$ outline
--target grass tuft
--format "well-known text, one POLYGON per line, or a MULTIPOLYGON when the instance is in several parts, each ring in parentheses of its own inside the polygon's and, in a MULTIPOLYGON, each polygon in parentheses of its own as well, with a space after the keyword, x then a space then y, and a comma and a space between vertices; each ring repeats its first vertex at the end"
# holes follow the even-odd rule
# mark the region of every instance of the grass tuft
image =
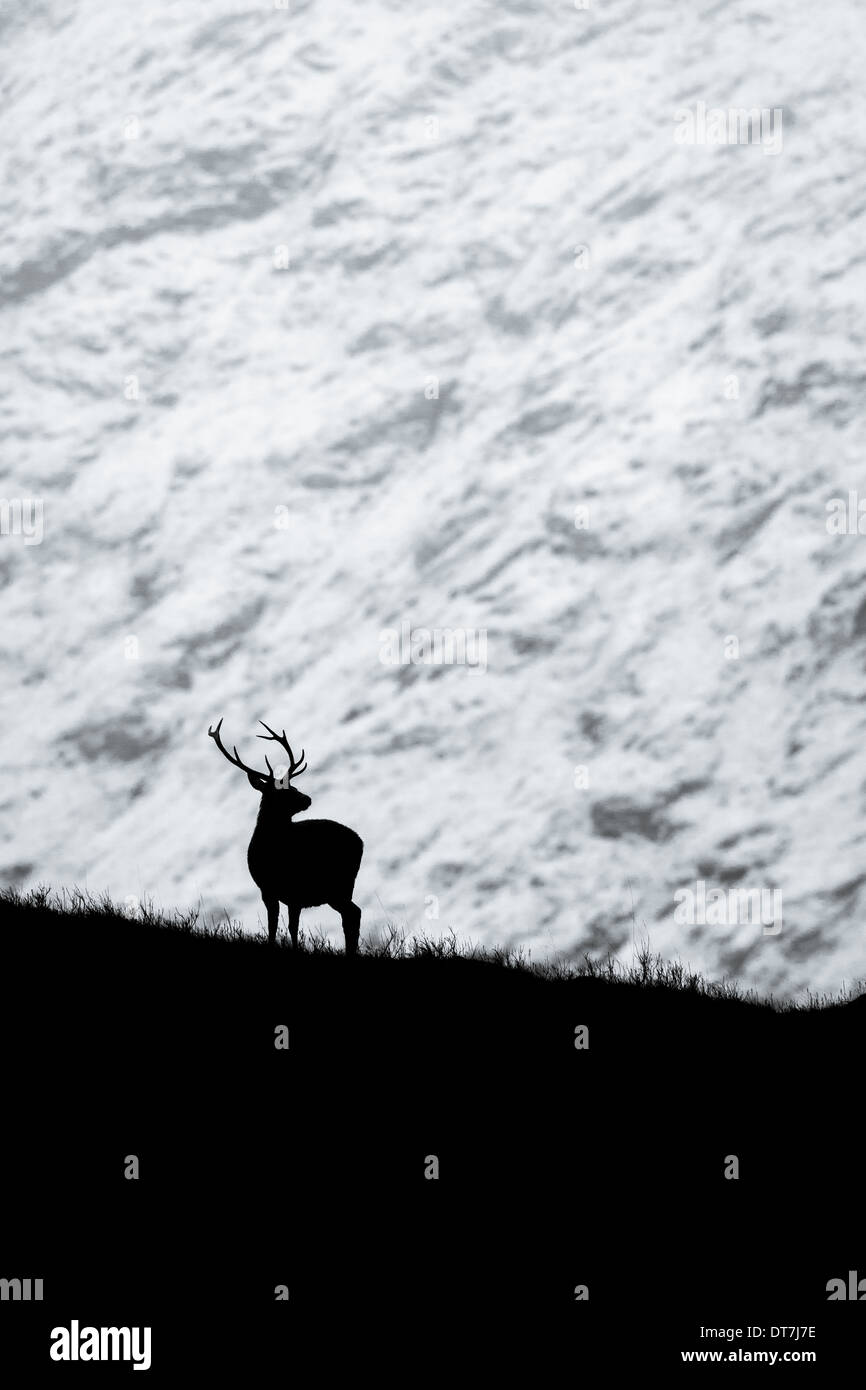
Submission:
MULTIPOLYGON (((805 999, 795 1000, 761 996, 753 989, 744 989, 734 980, 710 981, 678 961, 665 960, 645 944, 635 950, 630 966, 609 954, 597 958, 585 953, 580 961, 556 958, 537 963, 523 946, 486 946, 460 939, 452 928, 435 937, 426 932, 411 934, 390 920, 383 928, 362 938, 359 954, 362 959, 401 962, 466 961, 555 982, 589 979, 607 984, 713 1000, 734 1001, 781 1013, 807 1012, 847 1004, 866 994, 866 982, 859 981, 835 994, 809 992, 805 999)), ((53 914, 102 927, 129 924, 206 941, 218 941, 246 949, 260 949, 266 942, 265 934, 250 935, 239 920, 215 914, 205 917, 200 907, 185 910, 162 911, 148 898, 128 909, 113 902, 107 893, 97 894, 77 886, 57 889, 41 884, 23 892, 13 886, 0 889, 0 910, 23 921, 30 914, 53 914)), ((342 947, 329 940, 322 929, 301 930, 300 943, 306 956, 343 958, 342 947)), ((292 951, 285 932, 278 938, 277 951, 292 951)))

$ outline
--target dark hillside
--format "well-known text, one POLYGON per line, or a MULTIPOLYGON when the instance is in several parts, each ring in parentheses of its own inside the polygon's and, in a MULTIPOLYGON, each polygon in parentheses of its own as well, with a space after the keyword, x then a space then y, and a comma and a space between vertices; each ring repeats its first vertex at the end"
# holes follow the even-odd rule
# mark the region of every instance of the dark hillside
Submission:
POLYGON ((5 1228, 6 1266, 45 1270, 53 1287, 89 1287, 104 1322, 115 1290, 132 1288, 182 1365, 188 1312, 225 1321, 242 1303, 275 1355, 285 1318, 305 1324, 331 1308, 352 1316, 439 1314, 458 1308, 541 1315, 568 1338, 581 1323, 575 1286, 586 1283, 594 1309, 592 1345, 621 1323, 684 1348, 697 1344, 691 1324, 768 1319, 778 1293, 778 1323, 814 1324, 834 1315, 834 1345, 858 1307, 826 1303, 826 1281, 866 1265, 860 1188, 864 1149, 860 1121, 866 1000, 784 1010, 713 991, 645 958, 632 979, 534 971, 506 958, 462 958, 442 943, 345 959, 323 948, 303 951, 152 917, 140 922, 79 896, 57 911, 44 895, 2 897, 2 1007, 5 1068, 3 1191, 16 1194, 5 1228), (138 1180, 123 1176, 129 1154, 140 1160, 138 1180), (167 1262, 161 1253, 180 1244, 189 1258, 167 1262), (277 1284, 289 1285, 289 1306, 273 1302, 277 1284), (724 1177, 729 1154, 739 1159, 739 1178, 724 1177), (275 1048, 275 1029, 288 1028, 288 1048, 275 1048), (587 1028, 588 1047, 574 1047, 580 1026, 587 1028), (424 1177, 435 1154, 440 1176, 424 1177))

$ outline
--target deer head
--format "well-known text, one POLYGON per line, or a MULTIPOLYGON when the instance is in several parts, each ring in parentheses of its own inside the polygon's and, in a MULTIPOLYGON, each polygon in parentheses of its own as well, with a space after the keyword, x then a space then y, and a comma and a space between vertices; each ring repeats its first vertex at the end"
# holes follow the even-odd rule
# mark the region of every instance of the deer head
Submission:
POLYGON ((244 764, 239 756, 237 747, 233 746, 233 755, 225 748, 220 737, 222 717, 215 727, 209 727, 208 732, 225 758, 233 765, 246 772, 250 785, 263 796, 262 811, 279 814, 289 820, 296 814, 307 809, 311 804, 311 799, 290 783, 306 769, 303 749, 299 759, 295 759, 284 730, 279 735, 261 720, 267 734, 256 736, 262 739, 276 741, 288 755, 289 765, 285 771, 278 767, 276 773, 266 754, 267 773, 261 772, 244 764))

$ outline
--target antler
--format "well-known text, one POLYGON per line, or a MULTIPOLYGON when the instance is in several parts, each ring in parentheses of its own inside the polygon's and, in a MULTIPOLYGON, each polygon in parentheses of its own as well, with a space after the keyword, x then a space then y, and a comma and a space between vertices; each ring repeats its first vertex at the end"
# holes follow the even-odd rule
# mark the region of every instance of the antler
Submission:
MULTIPOLYGON (((236 746, 233 746, 233 757, 227 750, 220 739, 220 729, 223 721, 222 716, 216 726, 208 729, 209 736, 213 738, 218 748, 229 762, 254 777, 276 783, 276 775, 267 755, 265 759, 268 770, 266 774, 248 766, 241 760, 236 746)), ((285 729, 280 736, 263 721, 259 721, 268 732, 258 738, 275 740, 286 752, 290 760, 290 766, 286 774, 279 781, 284 785, 306 769, 305 754, 303 750, 300 758, 296 760, 286 737, 285 729)))
MULTIPOLYGON (((287 752, 290 762, 290 767, 283 780, 290 781, 306 769, 305 752, 302 748, 300 758, 296 760, 290 746, 284 728, 279 735, 264 722, 260 720, 261 725, 268 731, 265 735, 256 735, 262 739, 275 741, 287 752)), ((266 755, 265 759, 272 776, 273 771, 266 755)))
MULTIPOLYGON (((213 738, 218 748, 230 763, 249 774, 263 779, 267 775, 255 769, 248 767, 239 757, 237 747, 233 746, 234 758, 227 750, 220 739, 220 730, 223 719, 222 716, 216 726, 208 729, 209 736, 213 738)), ((273 778, 273 770, 271 769, 271 778, 273 778)))

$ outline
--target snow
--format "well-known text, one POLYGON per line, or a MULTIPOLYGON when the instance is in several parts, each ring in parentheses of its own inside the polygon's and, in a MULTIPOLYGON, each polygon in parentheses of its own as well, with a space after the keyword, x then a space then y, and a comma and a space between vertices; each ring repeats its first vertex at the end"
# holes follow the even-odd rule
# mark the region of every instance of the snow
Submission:
MULTIPOLYGON (((44 498, 44 541, 0 535, 2 626, 0 880, 70 884, 239 915, 253 931, 264 917, 244 861, 257 801, 205 736, 217 717, 249 761, 259 717, 308 750, 311 814, 351 824, 367 843, 358 888, 366 930, 383 919, 566 955, 610 947, 629 960, 636 938, 705 972, 792 997, 866 975, 863 775, 866 535, 828 535, 826 502, 864 486, 863 233, 862 20, 852 2, 776 8, 502 2, 453 10, 433 3, 144 4, 58 3, 0 11, 4 72, 0 498, 44 498), (784 929, 772 936, 750 923, 685 928, 674 921, 674 893, 698 881, 783 891, 784 929), (783 149, 676 145, 676 112, 697 104, 783 109, 783 149), (415 627, 487 629, 487 667, 382 665, 379 634, 407 620, 415 627)), ((340 936, 325 908, 309 917, 340 936)))

